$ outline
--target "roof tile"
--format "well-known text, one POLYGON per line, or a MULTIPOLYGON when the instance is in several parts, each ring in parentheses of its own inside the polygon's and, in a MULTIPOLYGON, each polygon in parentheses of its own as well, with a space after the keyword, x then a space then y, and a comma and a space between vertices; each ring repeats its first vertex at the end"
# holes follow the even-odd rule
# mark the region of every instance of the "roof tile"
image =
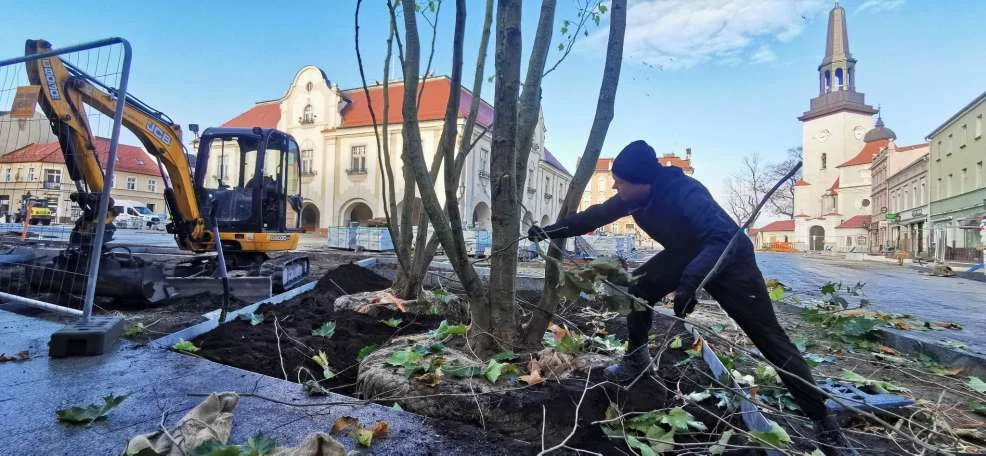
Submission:
MULTIPOLYGON (((36 162, 64 164, 65 161, 58 142, 41 144, 30 144, 0 157, 0 163, 25 163, 36 162)), ((120 144, 117 151, 117 159, 116 170, 154 176, 160 176, 160 171, 154 159, 140 147, 120 144)), ((110 141, 105 138, 96 138, 95 145, 101 164, 105 164, 108 158, 109 145, 110 141)))
POLYGON ((888 147, 889 141, 887 138, 867 143, 864 146, 856 156, 849 160, 837 166, 837 168, 861 165, 872 163, 873 159, 883 148, 888 147))
POLYGON ((771 223, 762 227, 757 229, 760 232, 795 231, 795 220, 780 220, 771 223))
POLYGON ((871 216, 867 215, 858 215, 844 221, 839 225, 835 229, 846 229, 863 228, 870 223, 871 216))

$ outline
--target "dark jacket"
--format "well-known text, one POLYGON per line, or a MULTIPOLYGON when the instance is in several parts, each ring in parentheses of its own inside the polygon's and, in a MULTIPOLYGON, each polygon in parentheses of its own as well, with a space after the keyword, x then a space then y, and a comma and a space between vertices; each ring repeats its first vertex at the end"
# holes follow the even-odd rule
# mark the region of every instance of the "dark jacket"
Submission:
MULTIPOLYGON (((651 183, 651 195, 647 202, 636 205, 628 203, 615 196, 601 204, 595 205, 544 228, 551 238, 562 238, 583 235, 627 215, 632 215, 637 225, 652 238, 665 248, 664 254, 690 259, 682 274, 680 286, 694 289, 711 269, 731 238, 738 231, 738 226, 715 201, 709 192, 700 182, 686 175, 678 167, 662 167, 651 183)), ((728 263, 741 259, 748 260, 753 258, 752 244, 746 236, 741 236, 732 249, 728 263)))

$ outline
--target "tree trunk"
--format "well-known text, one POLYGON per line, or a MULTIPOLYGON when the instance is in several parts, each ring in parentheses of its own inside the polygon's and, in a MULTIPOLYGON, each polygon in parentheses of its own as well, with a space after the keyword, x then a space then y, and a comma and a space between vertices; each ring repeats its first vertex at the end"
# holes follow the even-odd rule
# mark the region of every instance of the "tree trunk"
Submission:
MULTIPOLYGON (((576 173, 566 195, 564 204, 558 216, 560 219, 576 211, 583 192, 593 172, 614 113, 615 98, 621 70, 624 38, 626 25, 626 0, 614 0, 611 5, 610 27, 603 75, 594 119, 584 152, 579 162, 576 173)), ((550 261, 546 264, 545 285, 540 306, 541 312, 534 312, 531 321, 526 325, 524 339, 529 346, 539 343, 549 323, 549 316, 554 314, 558 307, 557 288, 561 272, 554 262, 550 261)), ((554 240, 548 253, 551 258, 560 259, 564 243, 554 240)))

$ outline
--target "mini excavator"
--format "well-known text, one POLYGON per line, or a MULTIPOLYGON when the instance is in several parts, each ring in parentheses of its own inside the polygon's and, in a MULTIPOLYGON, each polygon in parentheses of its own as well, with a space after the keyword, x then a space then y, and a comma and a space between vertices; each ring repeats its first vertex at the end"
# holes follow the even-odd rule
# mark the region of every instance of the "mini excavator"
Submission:
MULTIPOLYGON (((164 198, 173 220, 166 226, 180 249, 198 253, 176 267, 175 277, 208 277, 227 267, 240 276, 270 276, 274 290, 289 290, 309 275, 308 256, 286 253, 272 258, 269 253, 294 251, 299 240, 298 227, 301 202, 299 148, 294 138, 276 129, 248 128, 208 128, 201 135, 194 169, 181 139, 181 128, 164 114, 127 93, 122 122, 157 162, 164 184, 164 198), (219 241, 224 265, 213 255, 219 241)), ((163 266, 106 246, 114 230, 112 210, 104 221, 96 220, 104 182, 102 168, 112 164, 101 163, 84 105, 112 117, 117 101, 116 91, 59 57, 47 57, 28 62, 27 71, 31 84, 41 86, 39 103, 59 141, 68 171, 76 189, 70 197, 82 210, 71 232, 68 247, 57 255, 47 269, 52 273, 35 276, 53 283, 71 283, 58 275, 77 270, 89 261, 96 223, 107 224, 101 253, 97 295, 156 301, 168 298, 173 290, 166 286, 163 266)), ((45 40, 27 40, 26 55, 46 53, 53 47, 45 40)))

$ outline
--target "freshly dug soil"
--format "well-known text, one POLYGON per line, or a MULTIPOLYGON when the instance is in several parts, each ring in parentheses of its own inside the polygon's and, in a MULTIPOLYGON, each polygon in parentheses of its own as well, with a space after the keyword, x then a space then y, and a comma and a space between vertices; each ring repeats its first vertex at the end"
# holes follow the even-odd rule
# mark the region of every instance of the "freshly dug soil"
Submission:
POLYGON ((264 321, 256 326, 245 320, 233 321, 195 339, 194 343, 201 348, 199 355, 214 361, 275 377, 293 381, 322 380, 322 369, 310 358, 323 351, 335 376, 330 380, 320 382, 322 386, 340 394, 353 395, 358 366, 357 355, 361 348, 370 345, 382 345, 395 336, 425 332, 438 326, 441 318, 436 316, 422 316, 386 311, 373 317, 349 311, 333 311, 333 301, 343 294, 339 288, 351 293, 384 289, 390 285, 389 281, 359 266, 346 264, 331 271, 321 278, 313 291, 281 304, 263 306, 256 312, 264 316, 264 321), (331 321, 337 325, 332 337, 313 336, 312 331, 331 321), (380 321, 390 318, 403 319, 398 328, 391 328, 380 321), (274 328, 275 318, 280 331, 280 349, 274 328))

